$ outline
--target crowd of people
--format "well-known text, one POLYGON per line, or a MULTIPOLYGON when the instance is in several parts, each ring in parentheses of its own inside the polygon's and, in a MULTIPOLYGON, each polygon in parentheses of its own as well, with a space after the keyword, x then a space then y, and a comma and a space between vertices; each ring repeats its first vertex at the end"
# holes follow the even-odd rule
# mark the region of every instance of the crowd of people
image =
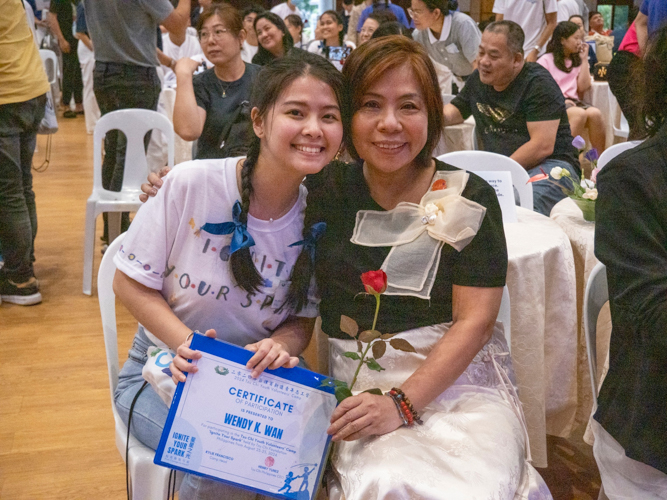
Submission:
MULTIPOLYGON (((190 348, 191 332, 198 330, 256 352, 247 365, 255 378, 265 369, 296 366, 311 337, 317 315, 330 339, 334 377, 349 382, 352 371, 342 353, 353 348, 339 328, 341 315, 353 317, 365 331, 374 324, 375 301, 350 285, 365 271, 384 268, 390 276, 392 294, 383 297, 383 314, 377 329, 408 341, 419 353, 387 353, 392 369, 372 374, 335 410, 328 432, 337 444, 331 463, 332 500, 340 490, 345 499, 396 498, 552 498, 548 488, 531 463, 526 427, 515 391, 512 363, 498 314, 509 263, 501 212, 494 189, 479 177, 432 158, 445 127, 474 116, 480 149, 511 157, 533 177, 556 168, 582 179, 582 165, 572 137, 584 134, 600 153, 607 142, 602 114, 583 99, 591 84, 591 57, 598 37, 614 36, 598 11, 586 15, 578 0, 495 0, 494 18, 480 27, 451 0, 413 0, 407 11, 387 0, 343 1, 343 11, 327 10, 319 16, 312 41, 306 41, 302 12, 289 0, 269 10, 251 4, 241 11, 217 0, 205 0, 193 9, 190 0, 135 1, 130 9, 118 1, 53 0, 45 20, 62 54, 64 116, 94 115, 129 108, 157 109, 162 86, 175 88, 174 130, 183 140, 196 141, 192 160, 150 175, 135 220, 122 214, 123 250, 116 257, 115 293, 140 324, 114 396, 117 410, 139 441, 156 450, 169 407, 141 375, 152 345, 172 350, 176 356, 170 368, 176 383, 197 370, 188 360, 201 356, 190 348), (382 234, 395 207, 420 207, 427 198, 435 203, 441 237, 407 238, 401 224, 382 234), (202 294, 167 277, 174 269, 225 293, 202 294), (408 260, 435 243, 438 249, 432 262, 408 260), (232 237, 217 227, 232 219, 242 237, 232 237), (386 394, 398 389, 409 404, 404 411, 386 394), (254 265, 261 257, 284 263, 278 270, 254 265), (224 254, 202 252, 202 235, 224 254), (280 289, 288 290, 281 301, 264 306, 280 289), (378 386, 385 396, 360 391, 378 386), (416 432, 411 423, 420 419, 427 423, 416 432)), ((592 423, 596 438, 594 451, 608 498, 667 498, 667 457, 663 429, 667 412, 667 351, 662 334, 667 323, 667 6, 661 0, 643 0, 635 18, 619 32, 623 39, 609 66, 609 84, 630 124, 632 137, 647 140, 614 160, 598 174, 596 254, 607 267, 613 326, 609 370, 592 423)), ((0 279, 1 300, 29 306, 42 300, 33 264, 37 222, 31 170, 36 135, 50 90, 28 19, 35 8, 20 0, 0 0, 0 62, 9 69, 0 73, 0 279)), ((188 473, 179 492, 180 499, 255 499, 256 494, 188 473)), ((102 182, 106 190, 121 190, 127 140, 114 130, 105 137, 102 182)), ((534 210, 546 216, 564 196, 565 180, 533 183, 534 210)))

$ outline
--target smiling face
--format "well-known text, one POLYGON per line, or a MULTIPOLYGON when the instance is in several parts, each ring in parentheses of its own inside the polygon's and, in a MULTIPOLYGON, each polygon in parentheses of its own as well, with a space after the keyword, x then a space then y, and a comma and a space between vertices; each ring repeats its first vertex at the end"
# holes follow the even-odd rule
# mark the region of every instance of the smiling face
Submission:
POLYGON ((428 115, 423 92, 413 71, 407 64, 386 72, 377 82, 370 86, 360 101, 360 108, 354 112, 351 125, 352 140, 358 156, 366 161, 366 168, 385 174, 390 174, 406 168, 415 168, 415 159, 424 147, 428 136, 428 115))
POLYGON ((219 15, 214 15, 205 21, 199 33, 200 43, 205 56, 209 61, 215 65, 224 65, 230 62, 235 58, 240 57, 241 48, 245 35, 242 30, 237 37, 226 27, 219 15))
POLYGON ((378 21, 370 18, 367 18, 362 26, 358 37, 359 45, 368 41, 371 39, 372 35, 377 29, 379 25, 378 21))
POLYGON ((335 19, 329 14, 323 14, 318 21, 319 30, 322 37, 326 42, 328 46, 340 46, 339 38, 339 34, 343 29, 343 24, 339 25, 336 19, 335 19))
POLYGON ((264 116, 260 116, 257 108, 252 109, 253 129, 262 142, 260 156, 270 164, 279 165, 284 169, 286 175, 294 174, 301 177, 318 172, 333 159, 342 142, 343 130, 339 106, 332 88, 328 84, 309 75, 297 78, 284 90, 272 108, 267 111, 264 116))
POLYGON ((498 91, 504 90, 515 77, 518 73, 523 65, 523 55, 520 53, 512 53, 508 46, 507 39, 507 35, 501 32, 496 33, 486 30, 482 35, 479 49, 478 60, 478 65, 480 81, 485 84, 493 86, 498 91))
POLYGON ((277 26, 266 19, 263 18, 258 20, 255 26, 256 31, 259 44, 274 55, 278 57, 282 56, 284 51, 282 43, 283 35, 282 31, 277 26))

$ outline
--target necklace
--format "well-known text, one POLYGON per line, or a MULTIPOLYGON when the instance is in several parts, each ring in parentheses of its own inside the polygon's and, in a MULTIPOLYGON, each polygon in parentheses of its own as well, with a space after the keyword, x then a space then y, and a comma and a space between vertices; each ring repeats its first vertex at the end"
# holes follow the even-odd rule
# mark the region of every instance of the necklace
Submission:
POLYGON ((222 92, 221 96, 223 99, 227 97, 226 92, 232 82, 228 82, 226 86, 224 85, 220 79, 217 80, 220 82, 220 87, 222 88, 222 92))

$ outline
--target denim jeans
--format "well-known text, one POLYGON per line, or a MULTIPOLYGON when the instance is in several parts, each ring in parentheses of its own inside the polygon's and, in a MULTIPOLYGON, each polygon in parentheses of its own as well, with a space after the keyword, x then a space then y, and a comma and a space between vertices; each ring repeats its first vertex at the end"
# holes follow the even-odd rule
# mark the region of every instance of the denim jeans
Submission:
MULTIPOLYGON (((152 344, 145 334, 143 328, 139 326, 127 359, 119 374, 119 381, 114 397, 117 410, 123 422, 127 425, 129 414, 129 409, 135 396, 143 384, 142 369, 147 360, 147 350, 152 344)), ((141 442, 152 449, 158 447, 169 409, 149 384, 138 397, 133 410, 131 433, 141 442)), ((184 500, 207 500, 211 499, 248 500, 254 500, 262 497, 250 492, 222 483, 186 473, 179 491, 179 499, 184 500)))
MULTIPOLYGON (((567 189, 571 189, 572 186, 569 180, 562 178, 557 181, 551 178, 548 180, 544 180, 532 183, 533 189, 533 206, 535 211, 549 217, 551 210, 555 204, 566 197, 561 188, 551 182, 554 182, 567 189)), ((569 171, 575 182, 579 182, 581 173, 573 166, 569 163, 563 160, 547 159, 541 164, 527 171, 529 178, 539 174, 543 171, 548 174, 553 167, 560 167, 569 171)))
MULTIPOLYGON (((160 88, 160 83, 155 67, 144 67, 130 64, 108 63, 98 61, 95 65, 93 76, 94 92, 102 115, 116 110, 134 108, 157 110, 160 88)), ((113 191, 121 191, 124 171, 126 144, 126 136, 116 130, 107 132, 105 140, 105 153, 102 169, 102 184, 104 188, 113 191)), ((129 213, 123 213, 121 224, 121 231, 125 231, 129 225, 129 213)), ((104 233, 106 238, 108 233, 107 222, 105 213, 104 233)), ((144 139, 146 148, 150 139, 150 131, 144 139)))
POLYGON ((32 186, 32 161, 36 143, 36 131, 45 111, 46 94, 27 101, 0 105, 0 244, 5 262, 1 272, 3 276, 18 284, 27 281, 34 275, 33 265, 34 259, 34 242, 37 230, 37 222, 35 196, 32 186))

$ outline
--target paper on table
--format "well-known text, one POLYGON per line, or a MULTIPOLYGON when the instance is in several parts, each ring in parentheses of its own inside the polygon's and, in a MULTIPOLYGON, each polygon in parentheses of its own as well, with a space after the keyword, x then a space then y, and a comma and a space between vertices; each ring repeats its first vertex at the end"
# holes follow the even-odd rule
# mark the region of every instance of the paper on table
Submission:
POLYGON ((468 169, 488 182, 495 189, 502 212, 503 223, 512 223, 517 222, 515 199, 511 175, 510 171, 477 171, 468 169))

